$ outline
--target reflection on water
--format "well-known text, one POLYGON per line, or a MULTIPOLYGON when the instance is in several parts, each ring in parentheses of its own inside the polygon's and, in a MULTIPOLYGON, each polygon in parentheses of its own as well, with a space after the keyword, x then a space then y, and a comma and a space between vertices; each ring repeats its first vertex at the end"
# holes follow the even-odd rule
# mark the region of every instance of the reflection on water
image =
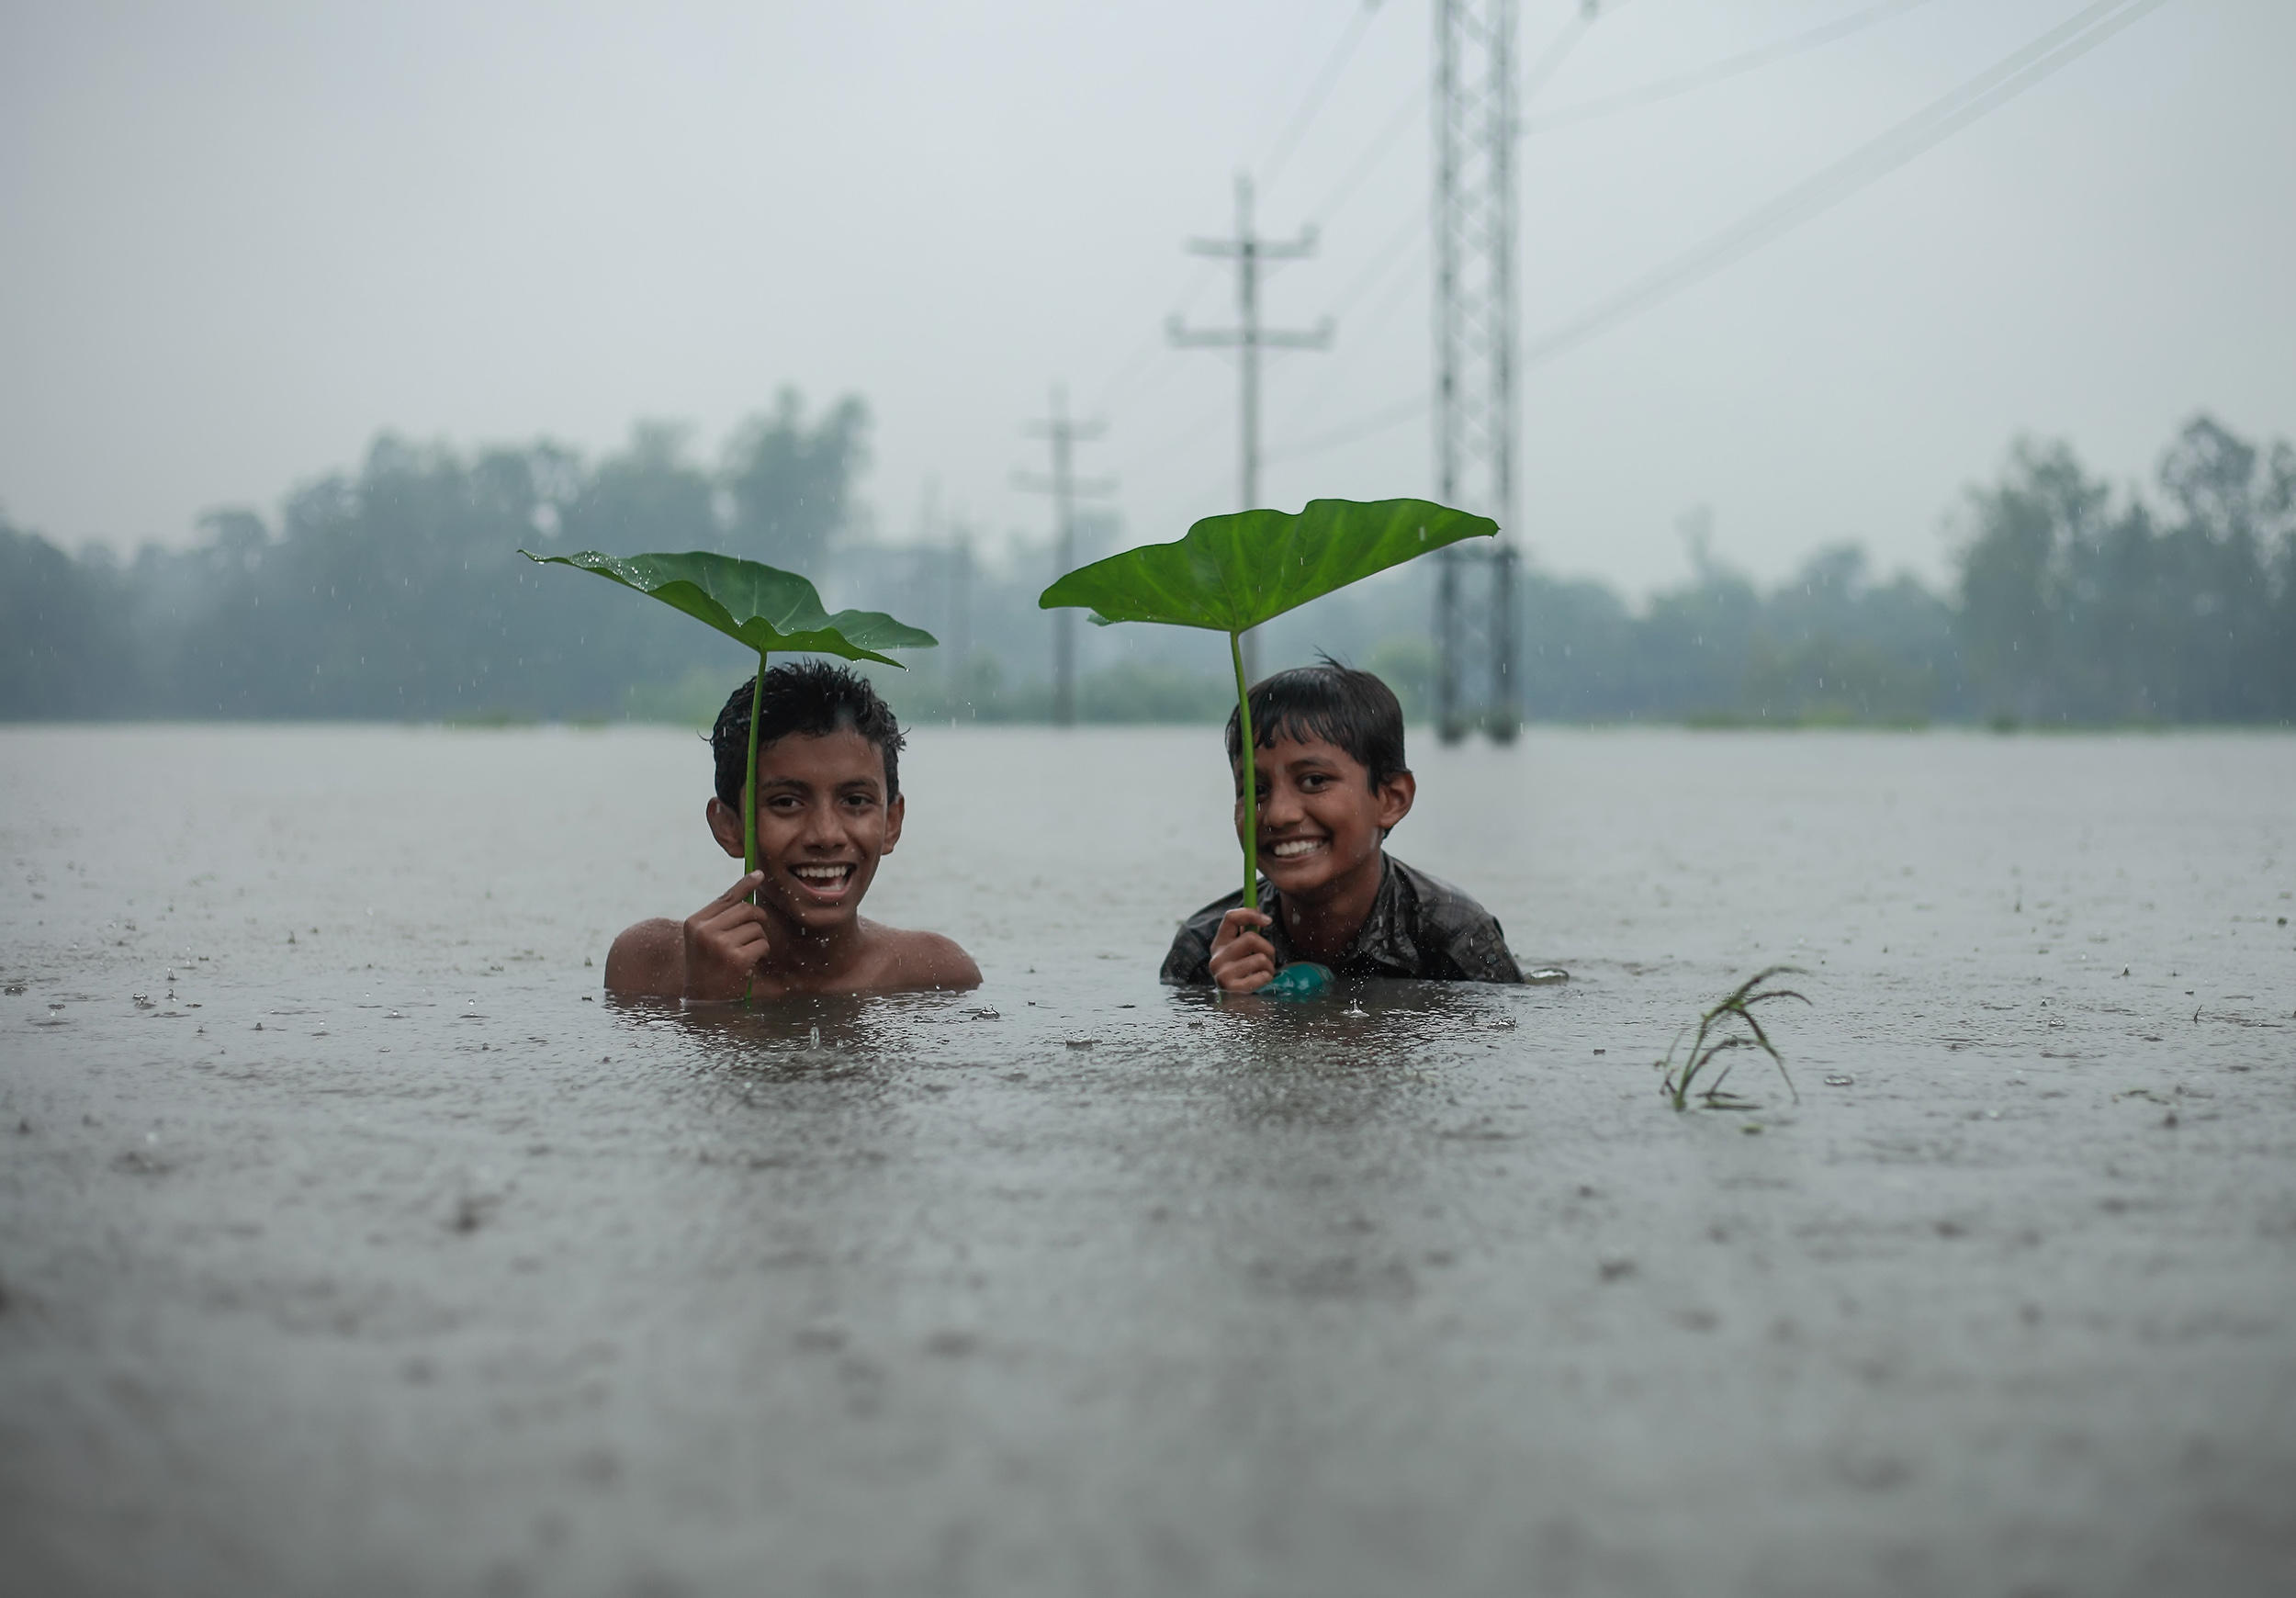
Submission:
POLYGON ((1148 1000, 1059 1009, 1027 999, 1015 1017, 980 1002, 974 994, 828 995, 785 998, 748 1007, 607 997, 607 1013, 658 1040, 674 1034, 692 1058, 718 1070, 775 1079, 826 1079, 847 1074, 940 1069, 1047 1049, 1053 1032, 1074 1063, 1120 1057, 1183 1069, 1213 1067, 1311 1075, 1329 1066, 1395 1066, 1418 1053, 1516 1029, 1515 993, 1484 985, 1372 980, 1336 985, 1311 998, 1220 995, 1210 989, 1160 989, 1148 1000))

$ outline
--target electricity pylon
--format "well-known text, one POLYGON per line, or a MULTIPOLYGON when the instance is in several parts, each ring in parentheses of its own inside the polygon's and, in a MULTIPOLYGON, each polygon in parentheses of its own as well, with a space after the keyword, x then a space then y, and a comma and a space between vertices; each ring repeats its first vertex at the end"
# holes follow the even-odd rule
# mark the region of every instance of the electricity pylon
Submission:
POLYGON ((1516 195, 1513 147, 1515 119, 1514 0, 1435 0, 1435 454, 1438 497, 1445 502, 1493 517, 1502 530, 1490 546, 1452 546, 1439 552, 1436 610, 1438 732, 1446 743, 1464 737, 1472 722, 1467 677, 1487 672, 1488 696, 1479 717, 1494 739, 1511 740, 1520 726, 1514 631, 1517 413, 1514 387, 1516 195), (1480 614, 1461 591, 1480 578, 1485 590, 1480 614))

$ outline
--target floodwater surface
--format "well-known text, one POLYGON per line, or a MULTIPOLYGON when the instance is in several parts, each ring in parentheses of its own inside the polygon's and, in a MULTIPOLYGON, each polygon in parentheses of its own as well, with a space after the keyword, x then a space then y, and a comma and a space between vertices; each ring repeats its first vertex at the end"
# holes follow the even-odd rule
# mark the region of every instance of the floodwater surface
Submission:
POLYGON ((739 873, 706 837, 707 750, 670 731, 209 728, 0 729, 0 1566, 9 1591, 46 1593, 2286 1593, 2296 1577, 2296 737, 1531 732, 1514 748, 1415 746, 1422 796, 1393 852, 1477 894, 1552 987, 1386 986, 1291 1006, 1167 992, 1154 978, 1175 923, 1239 875, 1216 733, 926 729, 902 765, 911 812, 868 910, 957 937, 987 973, 981 990, 703 1015, 604 1000, 597 963, 622 924, 694 909, 739 873), (1671 1110, 1651 1063, 1705 1002, 1780 961, 1813 1002, 1770 1012, 1799 1098, 1759 1056, 1737 1057, 1750 1111, 1671 1110))

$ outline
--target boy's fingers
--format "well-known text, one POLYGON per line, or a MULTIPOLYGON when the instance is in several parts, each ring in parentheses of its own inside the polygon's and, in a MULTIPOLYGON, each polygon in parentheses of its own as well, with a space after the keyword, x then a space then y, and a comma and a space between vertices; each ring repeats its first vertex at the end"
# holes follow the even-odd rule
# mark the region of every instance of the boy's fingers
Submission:
POLYGON ((758 921, 741 921, 715 929, 716 941, 731 949, 742 949, 753 944, 763 944, 769 940, 762 926, 758 921))
POLYGON ((765 873, 761 871, 752 871, 745 874, 704 909, 704 914, 715 908, 734 905, 742 901, 762 883, 765 873))
POLYGON ((1220 985, 1232 991, 1247 991, 1265 985, 1274 977, 1276 967, 1272 951, 1262 939, 1254 938, 1229 947, 1212 964, 1212 975, 1220 985))
POLYGON ((698 917, 700 924, 706 928, 726 928, 748 925, 762 926, 767 915, 761 907, 744 901, 737 900, 730 904, 714 904, 698 917))
POLYGON ((1251 928, 1271 925, 1273 919, 1266 913, 1239 906, 1224 914, 1215 936, 1215 946, 1221 946, 1245 936, 1251 928))
POLYGON ((1262 959, 1240 962, 1221 973, 1221 985, 1227 992, 1252 993, 1274 979, 1273 962, 1262 959))
POLYGON ((742 900, 730 902, 714 901, 692 917, 691 924, 697 931, 715 932, 743 925, 759 925, 764 922, 766 914, 762 908, 742 900))

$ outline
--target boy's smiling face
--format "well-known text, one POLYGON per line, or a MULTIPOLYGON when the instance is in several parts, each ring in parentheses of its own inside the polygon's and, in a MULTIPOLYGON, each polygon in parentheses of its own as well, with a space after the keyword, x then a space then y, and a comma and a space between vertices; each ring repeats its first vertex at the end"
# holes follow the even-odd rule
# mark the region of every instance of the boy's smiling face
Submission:
MULTIPOLYGON (((1271 883, 1287 897, 1310 903, 1361 885, 1367 872, 1376 880, 1384 832, 1410 813, 1416 785, 1409 771, 1396 771, 1375 788, 1366 767, 1344 748, 1320 737, 1298 737, 1279 734, 1269 747, 1255 749, 1259 866, 1271 883)), ((1240 782, 1235 815, 1240 841, 1245 821, 1240 782)))
MULTIPOLYGON (((756 818, 759 863, 766 877, 759 891, 759 904, 807 931, 826 932, 853 920, 882 856, 891 851, 899 838, 905 805, 899 797, 887 802, 885 766, 881 749, 849 726, 823 735, 790 734, 761 748, 758 759, 756 818)), ((744 854, 741 809, 713 798, 709 805, 709 825, 726 854, 738 859, 744 854)))

